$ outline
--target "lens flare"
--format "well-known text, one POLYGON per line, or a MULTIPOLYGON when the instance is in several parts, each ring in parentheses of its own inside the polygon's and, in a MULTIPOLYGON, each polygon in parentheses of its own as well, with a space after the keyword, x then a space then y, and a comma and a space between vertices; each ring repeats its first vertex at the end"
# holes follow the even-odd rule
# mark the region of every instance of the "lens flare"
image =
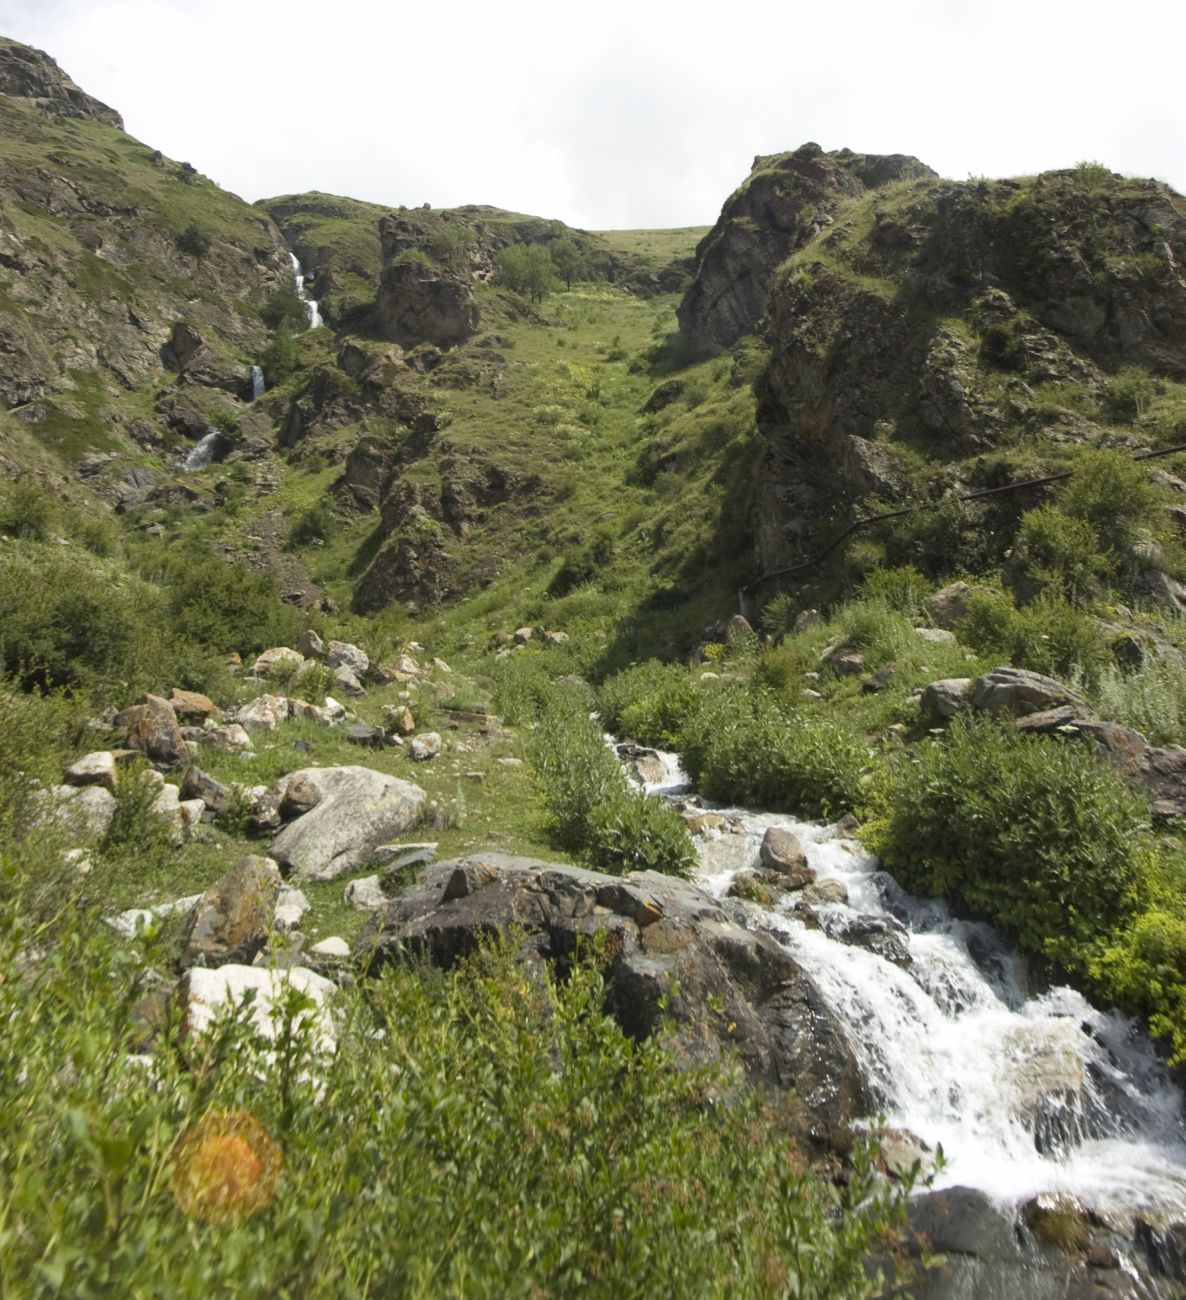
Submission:
POLYGON ((194 1218, 220 1226, 228 1226, 253 1215, 271 1203, 283 1166, 283 1155, 262 1126, 251 1114, 241 1111, 210 1111, 183 1136, 175 1155, 170 1187, 180 1207, 194 1218))

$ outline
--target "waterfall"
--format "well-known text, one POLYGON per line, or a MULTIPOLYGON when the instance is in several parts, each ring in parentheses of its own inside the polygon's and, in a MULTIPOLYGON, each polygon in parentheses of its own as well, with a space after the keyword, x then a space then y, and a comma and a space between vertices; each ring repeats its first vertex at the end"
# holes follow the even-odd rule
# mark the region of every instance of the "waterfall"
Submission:
POLYGON ((309 328, 316 328, 322 324, 322 320, 318 304, 307 292, 305 286, 305 278, 299 261, 295 254, 290 252, 294 281, 298 295, 306 305, 309 315, 309 328))
POLYGON ((182 460, 182 468, 188 471, 196 471, 204 468, 212 461, 220 439, 220 434, 216 431, 210 430, 192 447, 182 460))
POLYGON ((254 404, 264 393, 266 388, 263 370, 257 365, 253 365, 251 369, 252 401, 254 404))
MULTIPOLYGON (((942 901, 913 898, 858 844, 833 827, 750 810, 713 808, 726 827, 695 838, 700 860, 697 882, 716 898, 724 898, 738 872, 757 866, 761 840, 768 827, 785 827, 798 837, 824 891, 812 903, 813 918, 796 909, 797 893, 786 892, 769 907, 741 903, 747 925, 776 937, 809 973, 842 1025, 888 1126, 908 1130, 946 1157, 935 1187, 973 1186, 1008 1208, 1041 1193, 1069 1193, 1100 1214, 1127 1217, 1141 1211, 1186 1213, 1186 1132, 1182 1096, 1149 1042, 1128 1019, 1097 1010, 1071 988, 1027 988, 1024 963, 989 925, 956 920, 942 901), (910 958, 890 960, 852 941, 871 933, 896 935, 910 958)), ((664 776, 644 788, 659 797, 677 798, 689 788, 675 756, 660 753, 664 776)))

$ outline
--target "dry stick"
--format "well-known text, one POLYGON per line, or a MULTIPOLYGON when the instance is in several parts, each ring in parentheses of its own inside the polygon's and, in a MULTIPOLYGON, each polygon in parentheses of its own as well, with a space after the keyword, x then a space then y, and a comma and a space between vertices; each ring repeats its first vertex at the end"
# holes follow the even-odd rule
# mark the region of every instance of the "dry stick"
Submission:
MULTIPOLYGON (((819 564, 853 533, 869 525, 936 509, 936 505, 909 506, 895 511, 857 520, 814 557, 798 564, 764 574, 740 589, 741 597, 768 580, 801 572, 819 564)), ((1027 488, 1043 486, 1073 477, 1075 470, 1068 470, 1055 474, 982 490, 955 498, 959 502, 967 502, 1027 488)), ((1134 461, 1143 461, 1186 452, 1186 443, 1173 447, 1138 453, 1130 458, 1134 461)))

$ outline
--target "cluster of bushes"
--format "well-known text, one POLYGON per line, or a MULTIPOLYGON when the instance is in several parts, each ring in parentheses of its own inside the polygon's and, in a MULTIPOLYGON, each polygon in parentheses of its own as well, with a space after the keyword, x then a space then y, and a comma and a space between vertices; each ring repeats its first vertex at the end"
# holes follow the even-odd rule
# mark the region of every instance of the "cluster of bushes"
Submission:
POLYGON ((697 861, 687 830, 677 813, 667 803, 631 790, 623 768, 590 714, 591 698, 582 686, 551 682, 537 665, 521 661, 508 666, 501 675, 497 700, 504 715, 530 727, 526 746, 546 815, 546 832, 553 844, 592 868, 614 874, 647 869, 679 876, 689 876, 697 861))
POLYGON ((795 1295, 817 1299, 872 1296, 884 1283, 865 1264, 900 1219, 900 1204, 859 1159, 844 1189, 806 1170, 775 1112, 722 1068, 679 1069, 662 1036, 635 1043, 603 1012, 603 981, 591 956, 562 983, 517 964, 508 951, 489 950, 446 975, 400 968, 337 994, 333 1004, 338 1050, 319 1055, 300 994, 283 1001, 279 1037, 268 1045, 253 1036, 248 1006, 224 1015, 202 1039, 182 1039, 174 1019, 147 1056, 140 1002, 155 989, 153 941, 141 955, 75 915, 40 937, 35 959, 20 905, 0 914, 0 1012, 7 1040, 0 1061, 0 1177, 5 1188, 0 1283, 12 1295, 405 1295, 795 1295))

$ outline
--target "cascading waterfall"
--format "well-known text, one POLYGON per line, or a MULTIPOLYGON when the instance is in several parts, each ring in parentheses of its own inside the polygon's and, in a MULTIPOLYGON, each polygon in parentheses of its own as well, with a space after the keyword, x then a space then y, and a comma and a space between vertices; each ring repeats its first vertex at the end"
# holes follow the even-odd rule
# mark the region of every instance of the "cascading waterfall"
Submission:
POLYGON ((253 365, 251 369, 252 401, 253 403, 259 400, 264 394, 266 387, 264 374, 262 368, 257 365, 253 365))
POLYGON ((202 469, 209 465, 215 454, 220 437, 219 432, 210 429, 190 450, 181 461, 182 468, 188 471, 194 471, 202 469))
MULTIPOLYGON (((779 815, 715 808, 727 827, 699 840, 701 886, 722 899, 738 872, 756 866, 761 838, 774 825, 796 833, 818 878, 842 886, 849 902, 812 903, 819 928, 808 928, 791 892, 769 908, 744 903, 748 923, 775 936, 813 977, 849 1038, 888 1125, 909 1131, 932 1148, 942 1147, 946 1162, 934 1185, 976 1187, 1005 1208, 1042 1193, 1069 1194, 1101 1214, 1126 1219, 1139 1212, 1179 1218, 1186 1212, 1186 1138, 1182 1096, 1148 1042, 1129 1021, 1098 1010, 1070 988, 1027 989, 1024 963, 990 926, 957 921, 942 902, 911 897, 861 847, 831 826, 809 824, 779 815), (909 962, 891 960, 843 939, 871 931, 895 934, 909 952, 909 962)), ((675 755, 660 753, 665 775, 645 790, 673 799, 689 789, 675 755)))
POLYGON ((305 277, 300 263, 295 254, 290 252, 294 281, 298 295, 307 306, 309 317, 309 328, 316 328, 323 323, 318 304, 308 293, 305 287, 305 277))

